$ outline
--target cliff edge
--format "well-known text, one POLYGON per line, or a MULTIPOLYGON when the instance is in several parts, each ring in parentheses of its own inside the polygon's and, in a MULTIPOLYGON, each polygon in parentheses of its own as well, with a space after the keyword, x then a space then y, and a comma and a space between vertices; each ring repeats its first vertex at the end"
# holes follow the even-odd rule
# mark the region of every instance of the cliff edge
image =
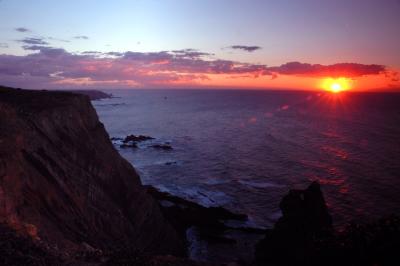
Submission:
POLYGON ((64 92, 30 91, 0 87, 0 223, 14 230, 20 235, 27 236, 36 242, 46 246, 54 252, 71 253, 89 249, 98 250, 112 250, 128 246, 140 252, 148 254, 164 254, 183 255, 183 242, 163 216, 156 201, 146 193, 137 174, 132 166, 117 153, 111 142, 90 101, 88 96, 64 92))

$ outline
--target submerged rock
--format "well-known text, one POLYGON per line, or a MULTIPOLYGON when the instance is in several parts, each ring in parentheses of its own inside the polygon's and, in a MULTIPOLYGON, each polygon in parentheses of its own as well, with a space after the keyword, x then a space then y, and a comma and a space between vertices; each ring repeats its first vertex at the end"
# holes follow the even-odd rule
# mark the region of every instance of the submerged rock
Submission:
POLYGON ((167 150, 171 150, 173 149, 171 145, 169 144, 155 144, 150 146, 156 149, 167 150))

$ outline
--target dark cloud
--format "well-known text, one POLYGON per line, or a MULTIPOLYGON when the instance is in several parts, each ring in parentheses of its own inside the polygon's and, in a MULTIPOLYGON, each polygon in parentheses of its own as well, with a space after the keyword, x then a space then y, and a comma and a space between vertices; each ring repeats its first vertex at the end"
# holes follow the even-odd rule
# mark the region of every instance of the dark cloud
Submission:
POLYGON ((25 50, 38 51, 42 49, 47 48, 47 46, 37 45, 24 45, 21 47, 25 50))
POLYGON ((17 27, 19 28, 15 28, 15 30, 22 33, 26 32, 30 32, 31 30, 27 28, 23 27, 17 27))
POLYGON ((18 41, 23 43, 27 45, 46 45, 50 44, 48 42, 44 41, 44 38, 38 37, 35 38, 33 37, 29 38, 25 38, 21 40, 18 40, 18 41))
POLYGON ((7 43, 0 43, 0 48, 8 48, 9 47, 7 43))
POLYGON ((63 55, 67 56, 67 57, 71 55, 71 54, 67 52, 63 49, 61 48, 57 48, 42 46, 35 46, 35 50, 39 50, 40 51, 40 55, 42 55, 48 58, 53 58, 58 57, 63 55))
POLYGON ((215 54, 212 54, 208 53, 197 51, 199 50, 191 49, 184 49, 180 50, 176 50, 170 51, 178 57, 185 58, 199 58, 207 56, 211 56, 215 54))
POLYGON ((254 52, 254 51, 262 49, 262 47, 258 46, 253 46, 237 45, 234 45, 227 47, 233 49, 243 50, 247 52, 254 52))
POLYGON ((145 53, 141 52, 133 52, 130 51, 123 53, 123 59, 126 59, 136 61, 140 61, 148 63, 154 63, 165 60, 168 60, 172 58, 172 55, 167 52, 168 51, 154 52, 145 53))
POLYGON ((300 75, 316 77, 322 76, 331 77, 349 77, 347 78, 358 77, 368 75, 373 75, 377 74, 384 73, 386 69, 385 66, 373 64, 367 65, 363 64, 351 63, 341 63, 329 65, 313 64, 304 63, 296 62, 290 62, 277 67, 269 67, 268 69, 272 72, 279 74, 288 75, 300 75))
POLYGON ((385 72, 385 77, 389 79, 393 82, 399 82, 400 80, 400 73, 396 71, 390 70, 389 70, 385 72))
POLYGON ((72 38, 77 39, 87 40, 90 38, 88 36, 82 35, 78 35, 80 36, 75 36, 72 38))
MULTIPOLYGON (((328 65, 316 65, 293 62, 274 67, 270 67, 260 64, 252 64, 220 59, 213 59, 210 54, 191 49, 142 53, 144 52, 111 52, 103 53, 95 51, 88 51, 78 54, 70 53, 63 49, 39 44, 29 44, 33 40, 29 40, 23 49, 36 52, 24 56, 6 55, 0 55, 0 80, 2 84, 15 85, 20 80, 20 87, 31 81, 30 86, 46 88, 67 86, 120 87, 129 87, 136 86, 151 87, 182 84, 191 84, 208 79, 210 74, 215 74, 256 78, 263 76, 269 76, 276 79, 279 75, 299 75, 337 77, 335 76, 354 77, 379 74, 386 69, 382 66, 347 63, 328 65)), ((32 43, 42 43, 40 38, 32 43)))

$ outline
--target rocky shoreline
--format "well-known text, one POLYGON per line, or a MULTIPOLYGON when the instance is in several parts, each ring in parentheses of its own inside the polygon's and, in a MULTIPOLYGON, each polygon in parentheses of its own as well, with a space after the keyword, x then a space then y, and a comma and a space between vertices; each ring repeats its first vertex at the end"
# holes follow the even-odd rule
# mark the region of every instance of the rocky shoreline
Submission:
POLYGON ((135 170, 114 148, 118 145, 128 145, 120 148, 135 148, 139 142, 149 141, 149 147, 167 151, 173 147, 168 143, 155 143, 151 137, 130 135, 124 138, 110 139, 90 102, 90 96, 67 92, 31 91, 0 87, 0 265, 210 265, 400 265, 400 219, 395 216, 385 218, 372 224, 351 224, 341 232, 335 231, 319 184, 315 182, 303 190, 291 190, 280 202, 282 216, 272 229, 267 230, 245 227, 247 215, 233 213, 221 207, 206 207, 141 184, 140 179, 135 170))

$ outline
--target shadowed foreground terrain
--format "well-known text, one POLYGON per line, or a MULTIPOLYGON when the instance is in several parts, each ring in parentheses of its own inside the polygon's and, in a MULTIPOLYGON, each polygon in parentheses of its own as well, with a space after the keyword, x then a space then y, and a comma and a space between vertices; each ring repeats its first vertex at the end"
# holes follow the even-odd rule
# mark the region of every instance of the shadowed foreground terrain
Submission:
MULTIPOLYGON (((228 242, 233 247, 238 240, 220 237, 225 231, 230 230, 222 221, 228 219, 245 220, 247 215, 233 214, 221 208, 206 208, 149 187, 143 187, 133 167, 117 153, 91 105, 88 96, 66 92, 29 91, 0 87, 0 265, 204 265, 400 265, 400 222, 398 216, 389 217, 368 225, 351 224, 341 232, 335 231, 319 185, 316 181, 304 190, 292 190, 281 201, 282 216, 270 231, 241 228, 243 232, 262 234, 263 238, 256 246, 254 260, 249 262, 235 259, 241 250, 217 250, 232 256, 233 260, 213 263, 207 262, 201 263, 188 260, 185 235, 188 228, 197 226, 204 237, 210 242, 228 242)), ((253 247, 246 247, 247 251, 253 252, 253 247)))
POLYGON ((72 93, 16 90, 0 88, 0 223, 24 236, 29 236, 34 242, 45 246, 52 253, 61 257, 87 250, 112 250, 128 246, 143 253, 184 255, 183 242, 163 216, 156 201, 143 189, 139 178, 132 166, 119 155, 112 145, 87 96, 72 93))

